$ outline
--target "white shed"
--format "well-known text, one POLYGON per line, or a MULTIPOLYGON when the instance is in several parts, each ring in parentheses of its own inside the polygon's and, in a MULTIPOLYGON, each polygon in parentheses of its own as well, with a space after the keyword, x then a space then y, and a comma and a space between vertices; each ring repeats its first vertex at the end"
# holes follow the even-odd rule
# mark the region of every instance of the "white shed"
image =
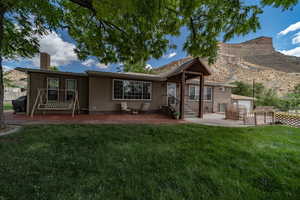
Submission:
POLYGON ((237 105, 243 107, 245 107, 247 111, 247 112, 251 112, 253 109, 254 102, 255 98, 251 97, 244 96, 232 94, 231 97, 232 104, 237 105))

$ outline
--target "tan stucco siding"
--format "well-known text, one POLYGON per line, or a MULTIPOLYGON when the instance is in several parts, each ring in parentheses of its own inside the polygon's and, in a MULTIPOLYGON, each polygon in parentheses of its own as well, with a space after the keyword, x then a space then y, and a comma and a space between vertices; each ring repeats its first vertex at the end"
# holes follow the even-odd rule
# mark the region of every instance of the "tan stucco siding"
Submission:
POLYGON ((94 76, 96 77, 89 77, 89 109, 90 113, 120 111, 120 102, 127 102, 128 107, 138 109, 140 108, 143 102, 150 102, 150 106, 149 110, 154 111, 159 110, 162 105, 166 105, 166 84, 163 82, 152 82, 152 96, 151 100, 113 100, 113 79, 106 77, 100 77, 94 76))
MULTIPOLYGON (((54 74, 36 73, 31 73, 29 74, 30 80, 30 88, 28 92, 31 93, 27 96, 29 97, 29 102, 28 106, 29 110, 28 114, 30 113, 36 100, 38 91, 38 88, 47 88, 47 78, 49 77, 54 78, 58 78, 60 82, 59 87, 59 89, 65 89, 65 85, 66 79, 73 79, 77 80, 77 88, 79 101, 80 109, 87 109, 88 107, 88 78, 86 77, 81 76, 61 75, 54 74)), ((55 111, 58 112, 60 111, 55 111)))

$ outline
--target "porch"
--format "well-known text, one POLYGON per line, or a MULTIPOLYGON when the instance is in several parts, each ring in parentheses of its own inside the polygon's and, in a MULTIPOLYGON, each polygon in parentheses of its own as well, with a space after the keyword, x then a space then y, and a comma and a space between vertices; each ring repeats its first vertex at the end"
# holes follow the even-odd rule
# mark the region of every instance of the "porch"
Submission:
POLYGON ((204 80, 205 76, 209 76, 211 74, 208 68, 199 58, 195 58, 183 64, 178 68, 174 71, 168 72, 170 73, 166 75, 168 84, 167 85, 168 106, 170 111, 175 112, 180 114, 180 119, 184 119, 184 118, 189 116, 192 111, 193 114, 193 110, 190 106, 187 101, 189 98, 189 91, 186 90, 187 80, 195 79, 199 79, 199 89, 197 95, 195 90, 194 96, 198 98, 195 99, 198 103, 197 117, 203 118, 204 112, 204 80))
POLYGON ((176 120, 162 114, 140 114, 136 115, 128 114, 91 114, 93 115, 85 114, 81 114, 71 117, 70 114, 48 114, 44 115, 38 114, 32 117, 25 114, 15 114, 11 111, 9 112, 5 112, 5 119, 8 124, 24 125, 35 124, 175 124, 188 123, 183 120, 176 120))

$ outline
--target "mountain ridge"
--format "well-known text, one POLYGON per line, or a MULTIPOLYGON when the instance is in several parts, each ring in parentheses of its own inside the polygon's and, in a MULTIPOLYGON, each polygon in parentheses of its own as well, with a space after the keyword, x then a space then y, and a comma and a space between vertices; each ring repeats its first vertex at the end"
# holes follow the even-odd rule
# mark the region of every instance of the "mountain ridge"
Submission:
MULTIPOLYGON (((240 43, 235 43, 231 44, 219 42, 219 48, 217 58, 215 64, 209 65, 212 72, 211 76, 207 77, 207 80, 216 82, 231 83, 235 81, 242 81, 251 84, 254 80, 263 84, 268 88, 276 90, 279 95, 283 96, 287 93, 292 91, 297 84, 300 84, 300 58, 298 57, 284 55, 274 49, 272 38, 264 36, 257 38, 240 43)), ((182 64, 192 58, 190 56, 170 63, 161 67, 154 69, 155 73, 160 73, 182 64)))

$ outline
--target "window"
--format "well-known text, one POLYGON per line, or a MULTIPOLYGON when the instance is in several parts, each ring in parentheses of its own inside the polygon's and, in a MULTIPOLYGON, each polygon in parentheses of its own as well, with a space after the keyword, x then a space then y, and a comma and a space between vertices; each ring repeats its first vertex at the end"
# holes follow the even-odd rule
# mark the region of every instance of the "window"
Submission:
POLYGON ((204 87, 204 100, 211 101, 212 99, 212 87, 204 87))
POLYGON ((75 98, 75 92, 77 88, 77 81, 74 79, 66 79, 66 88, 65 86, 66 92, 66 99, 67 101, 72 100, 75 98))
POLYGON ((199 100, 199 86, 194 85, 190 85, 189 88, 189 99, 192 100, 199 100))
POLYGON ((122 80, 116 79, 114 80, 113 81, 113 99, 118 100, 151 100, 151 95, 152 83, 150 82, 140 81, 126 80, 122 80))
MULTIPOLYGON (((192 100, 199 100, 199 86, 195 85, 190 85, 189 88, 189 99, 192 100)), ((204 95, 203 99, 209 101, 213 100, 212 99, 212 87, 209 87, 205 86, 204 89, 204 95)))
POLYGON ((223 103, 219 104, 219 112, 223 113, 226 112, 227 106, 227 104, 226 103, 223 103))
POLYGON ((50 101, 58 101, 59 97, 59 79, 57 78, 48 78, 47 81, 47 100, 50 101))

